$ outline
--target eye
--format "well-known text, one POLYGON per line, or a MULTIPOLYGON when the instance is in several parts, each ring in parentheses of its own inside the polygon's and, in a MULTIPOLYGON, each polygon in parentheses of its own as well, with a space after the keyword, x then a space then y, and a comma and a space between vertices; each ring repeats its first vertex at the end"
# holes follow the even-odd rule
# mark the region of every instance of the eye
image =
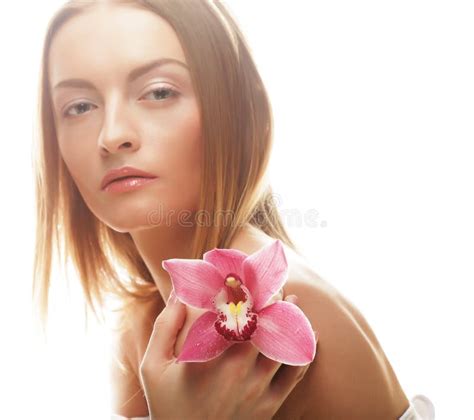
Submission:
POLYGON ((151 94, 153 99, 152 100, 162 101, 169 98, 178 96, 180 94, 175 89, 168 87, 160 87, 150 91, 145 95, 142 97, 146 97, 151 94), (165 95, 164 99, 157 99, 159 98, 163 98, 165 95))
POLYGON ((71 116, 76 116, 81 115, 85 112, 80 112, 82 110, 85 108, 93 106, 92 104, 85 102, 79 102, 69 107, 64 111, 63 115, 66 117, 71 116), (80 113, 72 113, 72 115, 69 111, 72 110, 78 110, 79 112, 80 113))
MULTIPOLYGON (((178 96, 179 92, 173 88, 167 87, 160 87, 149 91, 146 95, 142 96, 145 98, 151 94, 153 99, 154 100, 160 102, 166 99, 178 96), (163 98, 163 95, 165 95, 164 99, 157 99, 159 98, 163 98)), ((63 114, 66 117, 75 116, 79 116, 85 113, 80 111, 86 111, 94 105, 86 102, 79 102, 72 105, 65 110, 63 114), (78 112, 72 113, 68 112, 71 110, 75 110, 78 112)))

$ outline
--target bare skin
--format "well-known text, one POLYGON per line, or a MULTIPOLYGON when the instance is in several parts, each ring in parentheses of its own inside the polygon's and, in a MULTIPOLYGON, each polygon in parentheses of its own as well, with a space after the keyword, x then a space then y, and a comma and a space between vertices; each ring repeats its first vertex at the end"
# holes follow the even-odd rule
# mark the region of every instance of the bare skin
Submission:
MULTIPOLYGON (((171 258, 191 258, 189 246, 194 232, 193 224, 180 217, 196 210, 200 190, 201 134, 199 109, 183 50, 172 27, 156 14, 133 6, 108 2, 98 2, 96 7, 68 21, 58 32, 52 42, 49 59, 49 75, 58 143, 61 155, 86 204, 96 217, 118 232, 130 232, 138 250, 149 269, 164 300, 168 298, 171 288, 170 278, 161 265, 163 260, 171 258), (101 189, 101 182, 107 170, 129 165, 158 176, 156 180, 137 190, 124 193, 111 193, 101 189), (137 69, 164 57, 175 62, 151 67, 137 75, 137 69)), ((137 377, 136 372, 146 344, 143 340, 130 340, 127 345, 125 337, 122 341, 123 362, 129 362, 135 372, 135 378, 115 372, 114 384, 117 388, 117 404, 123 408, 122 400, 137 377), (135 363, 130 362, 135 355, 135 363)), ((158 301, 152 311, 138 309, 137 322, 133 332, 146 341, 150 336, 149 323, 144 322, 161 312, 158 301)), ((135 416, 147 413, 146 402, 142 399, 137 406, 128 405, 126 415, 135 416)), ((189 315, 185 330, 194 318, 196 313, 189 315)), ((177 347, 182 345, 182 337, 177 347)))
MULTIPOLYGON (((88 207, 100 220, 118 232, 129 232, 151 273, 164 302, 172 289, 170 279, 161 266, 163 260, 171 258, 191 258, 189 246, 194 232, 192 227, 178 222, 179 211, 196 209, 200 183, 201 132, 198 103, 186 65, 184 53, 176 35, 167 22, 151 12, 123 5, 99 2, 97 7, 67 22, 55 36, 50 51, 50 81, 58 143, 62 157, 88 207), (112 195, 100 189, 100 183, 107 170, 129 164, 158 176, 158 180, 132 192, 112 195), (142 65, 163 57, 172 58, 182 63, 151 68, 137 78, 129 79, 128 74, 142 65), (90 86, 56 87, 58 83, 71 78, 87 80, 90 86), (158 211, 164 217, 173 216, 160 224, 149 218, 158 211), (170 88, 180 93, 177 97, 170 94, 170 88)), ((397 419, 408 406, 408 401, 372 330, 357 309, 346 300, 287 248, 290 272, 288 281, 284 287, 284 296, 295 293, 299 299, 298 304, 320 335, 317 356, 303 380, 299 382, 276 414, 278 419, 319 418, 344 419, 397 419)), ((121 350, 120 359, 131 367, 129 374, 114 373, 118 407, 123 415, 134 416, 147 415, 148 411, 139 380, 138 368, 148 343, 155 318, 163 309, 161 301, 137 307, 133 328, 119 339, 121 350)), ((247 225, 236 237, 230 247, 250 254, 274 240, 247 225)), ((175 353, 179 354, 190 326, 202 311, 188 307, 186 322, 178 336, 175 353)))
MULTIPOLYGON (((405 411, 409 404, 396 376, 375 335, 360 312, 356 308, 310 268, 305 261, 286 246, 285 251, 289 264, 289 278, 283 289, 283 295, 275 298, 283 298, 291 294, 299 296, 298 305, 308 317, 313 327, 321 334, 316 357, 305 376, 294 388, 272 419, 299 419, 310 420, 318 418, 350 419, 397 419, 405 411), (354 358, 346 360, 339 354, 346 349, 352 349, 354 358), (358 404, 366 405, 370 411, 359 413, 351 409, 358 404), (379 395, 380 402, 373 401, 372 395, 379 395), (352 391, 353 397, 346 395, 352 391), (341 407, 346 400, 346 407, 341 407)), ((150 303, 140 319, 141 328, 135 330, 132 365, 137 378, 139 377, 139 367, 149 339, 155 318, 164 307, 150 303)), ((248 226, 242 229, 232 243, 230 248, 238 249, 248 254, 252 253, 274 240, 253 227, 248 226)), ((190 327, 193 323, 204 311, 196 308, 186 307, 187 317, 184 325, 178 336, 175 348, 175 356, 179 354, 190 327)), ((138 392, 129 403, 137 408, 146 410, 146 401, 142 392, 138 392)), ((135 384, 136 391, 140 388, 138 379, 135 384)))
MULTIPOLYGON (((144 305, 138 322, 140 327, 134 327, 133 339, 134 347, 129 353, 134 355, 131 363, 137 379, 141 376, 139 370, 153 327, 153 323, 155 319, 163 309, 163 303, 150 302, 144 305)), ((231 243, 230 248, 237 249, 248 254, 253 253, 274 240, 249 224, 240 229, 238 234, 231 243)), ((299 390, 304 379, 296 386, 273 418, 301 418, 303 414, 305 398, 304 394, 299 390)), ((180 353, 189 329, 196 319, 207 310, 186 306, 186 318, 183 326, 178 334, 175 349, 175 356, 180 353)), ((285 252, 289 261, 289 278, 303 278, 299 269, 303 267, 299 261, 299 257, 290 249, 285 246, 285 252)), ((134 412, 146 412, 147 403, 143 393, 138 393, 129 404, 134 406, 134 412)), ((289 280, 284 286, 282 291, 273 297, 272 300, 283 299, 292 294, 294 282, 289 280)), ((258 357, 265 357, 259 353, 258 357)), ((289 368, 282 365, 282 369, 289 368)))

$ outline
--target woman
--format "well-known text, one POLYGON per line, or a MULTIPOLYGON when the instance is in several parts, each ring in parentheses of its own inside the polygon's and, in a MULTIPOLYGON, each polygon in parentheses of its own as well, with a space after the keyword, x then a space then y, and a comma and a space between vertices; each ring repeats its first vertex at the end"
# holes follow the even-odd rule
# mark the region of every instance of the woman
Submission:
POLYGON ((178 418, 213 418, 394 419, 416 415, 371 328, 357 309, 331 286, 320 278, 299 256, 277 213, 265 175, 272 144, 272 116, 268 97, 243 36, 222 3, 209 0, 153 0, 144 1, 72 1, 63 6, 51 20, 44 45, 39 115, 40 131, 37 164, 37 251, 35 259, 35 290, 45 322, 53 243, 75 263, 89 306, 95 311, 103 307, 106 294, 115 293, 123 301, 121 324, 116 335, 115 357, 111 364, 114 414, 125 417, 178 418), (289 264, 289 278, 277 300, 296 294, 299 306, 319 333, 316 361, 305 367, 281 365, 264 357, 247 343, 232 347, 220 357, 207 363, 170 366, 175 354, 179 354, 190 326, 203 312, 177 303, 164 306, 171 294, 172 282, 160 263, 168 258, 201 258, 210 248, 233 248, 250 255, 276 239, 283 241, 289 264), (128 278, 120 277, 120 269, 125 269, 128 278))

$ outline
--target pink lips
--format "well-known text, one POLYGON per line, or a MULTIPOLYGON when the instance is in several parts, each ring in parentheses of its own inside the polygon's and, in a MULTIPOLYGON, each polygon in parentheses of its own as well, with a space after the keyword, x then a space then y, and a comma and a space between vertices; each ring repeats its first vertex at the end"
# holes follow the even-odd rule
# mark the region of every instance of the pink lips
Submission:
POLYGON ((132 190, 140 187, 156 179, 156 175, 147 172, 130 166, 124 166, 124 167, 108 171, 101 182, 101 189, 105 191, 116 192, 120 192, 132 190))

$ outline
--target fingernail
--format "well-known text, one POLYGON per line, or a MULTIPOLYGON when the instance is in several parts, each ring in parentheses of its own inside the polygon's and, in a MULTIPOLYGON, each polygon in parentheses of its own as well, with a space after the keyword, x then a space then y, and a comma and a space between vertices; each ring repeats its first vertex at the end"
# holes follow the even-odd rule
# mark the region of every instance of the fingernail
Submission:
POLYGON ((291 303, 296 304, 297 304, 298 300, 298 297, 296 295, 292 294, 292 295, 287 296, 287 301, 288 299, 291 303))

